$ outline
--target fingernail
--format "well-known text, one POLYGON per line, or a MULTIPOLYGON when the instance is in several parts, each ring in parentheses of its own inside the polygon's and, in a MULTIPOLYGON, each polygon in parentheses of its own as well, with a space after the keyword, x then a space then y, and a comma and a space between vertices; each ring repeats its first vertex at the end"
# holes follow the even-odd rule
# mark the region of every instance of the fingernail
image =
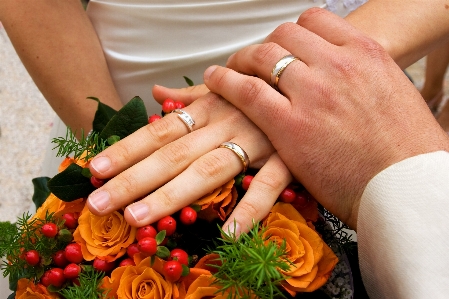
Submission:
POLYGON ((90 164, 94 170, 98 172, 99 173, 103 173, 109 170, 111 165, 111 161, 108 157, 104 157, 104 156, 102 157, 98 157, 93 159, 90 164))
POLYGON ((234 234, 237 238, 240 234, 241 230, 240 224, 238 223, 234 220, 235 221, 232 221, 224 231, 228 236, 233 236, 234 234))
POLYGON ((138 222, 146 218, 149 214, 149 209, 147 205, 143 203, 137 203, 128 207, 127 209, 133 218, 138 222))
POLYGON ((208 67, 204 73, 204 80, 205 80, 209 79, 210 75, 216 70, 217 66, 213 65, 215 66, 210 66, 209 69, 208 67))
POLYGON ((106 191, 99 191, 90 195, 89 195, 88 199, 90 206, 94 208, 97 212, 101 212, 105 210, 110 204, 111 202, 109 193, 106 191))

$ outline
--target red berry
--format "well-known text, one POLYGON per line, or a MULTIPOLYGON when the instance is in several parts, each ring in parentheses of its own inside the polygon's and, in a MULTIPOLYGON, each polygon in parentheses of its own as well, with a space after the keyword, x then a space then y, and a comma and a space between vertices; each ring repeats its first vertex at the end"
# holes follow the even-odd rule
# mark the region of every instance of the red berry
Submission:
POLYGON ((309 200, 308 193, 309 192, 300 192, 296 195, 295 199, 291 204, 296 208, 300 208, 306 206, 309 200))
POLYGON ((93 176, 90 179, 91 183, 95 188, 99 188, 104 185, 105 181, 105 180, 97 178, 93 176))
POLYGON ((108 272, 114 269, 115 265, 115 263, 113 262, 109 262, 102 260, 98 258, 95 258, 93 265, 94 269, 101 271, 108 272))
POLYGON ((176 109, 174 100, 168 98, 163 102, 162 107, 162 109, 164 113, 169 113, 176 109))
POLYGON ((49 238, 52 238, 56 236, 58 232, 58 227, 53 223, 47 223, 43 225, 41 229, 41 233, 45 236, 49 238))
POLYGON ((60 268, 53 268, 49 270, 48 271, 48 282, 52 285, 56 287, 61 287, 64 283, 66 279, 65 279, 64 275, 64 271, 60 268))
POLYGON ((40 280, 41 283, 46 287, 48 287, 51 283, 50 284, 50 279, 49 277, 50 271, 45 271, 40 280))
POLYGON ((83 261, 83 257, 81 247, 78 243, 72 243, 67 245, 64 251, 65 255, 65 257, 69 262, 79 264, 77 263, 81 263, 83 261))
POLYGON ((183 270, 181 263, 177 261, 173 260, 172 261, 168 261, 164 264, 163 268, 163 272, 164 276, 167 281, 173 282, 177 281, 181 277, 183 270))
POLYGON ((296 193, 293 189, 286 187, 279 196, 281 201, 286 203, 290 203, 294 201, 296 197, 296 193))
POLYGON ((134 243, 129 246, 128 245, 127 252, 127 253, 129 257, 133 258, 134 255, 140 252, 139 248, 137 243, 134 243))
POLYGON ((36 266, 39 263, 40 259, 39 253, 35 250, 30 250, 25 253, 25 260, 28 264, 32 266, 36 266))
POLYGON ((63 273, 65 278, 68 279, 74 279, 78 277, 81 271, 81 267, 79 265, 72 263, 65 267, 63 273))
POLYGON ((184 103, 179 101, 175 101, 175 109, 181 109, 186 107, 184 103))
POLYGON ((78 225, 78 221, 79 215, 78 213, 67 213, 62 216, 62 217, 65 221, 64 224, 67 228, 71 229, 75 229, 78 225))
POLYGON ((151 116, 150 116, 148 120, 148 123, 153 123, 153 122, 162 118, 160 115, 155 114, 151 116))
POLYGON ((138 244, 139 250, 144 253, 151 256, 157 253, 157 243, 155 238, 147 237, 142 239, 138 242, 138 244))
POLYGON ((176 221, 173 217, 169 216, 166 216, 158 221, 157 226, 157 230, 160 231, 165 230, 166 232, 166 236, 169 236, 173 234, 176 230, 176 221))
POLYGON ((152 226, 151 225, 147 225, 137 229, 136 236, 136 238, 138 241, 146 237, 156 238, 157 233, 156 229, 152 226))
POLYGON ((53 262, 55 265, 61 268, 63 268, 69 263, 65 256, 65 254, 64 250, 59 250, 52 256, 53 262))
POLYGON ((134 263, 133 259, 129 258, 125 258, 127 259, 122 260, 119 265, 119 267, 126 266, 135 266, 135 261, 134 263))
POLYGON ((188 254, 183 250, 178 248, 171 250, 169 260, 176 260, 182 264, 188 266, 189 263, 188 258, 188 254))
POLYGON ((255 176, 247 175, 242 179, 242 187, 244 190, 248 190, 249 186, 251 182, 254 177, 255 176))
POLYGON ((189 207, 185 207, 181 210, 180 215, 180 220, 184 225, 188 225, 192 224, 196 221, 197 217, 197 213, 193 208, 189 207))

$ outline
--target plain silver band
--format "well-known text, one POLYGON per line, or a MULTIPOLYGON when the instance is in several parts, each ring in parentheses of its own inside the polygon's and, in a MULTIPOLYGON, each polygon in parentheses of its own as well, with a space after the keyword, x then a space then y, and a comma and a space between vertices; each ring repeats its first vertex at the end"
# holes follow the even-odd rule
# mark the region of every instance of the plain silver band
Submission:
POLYGON ((193 126, 195 123, 193 119, 188 113, 181 109, 176 109, 171 112, 173 113, 177 113, 177 115, 183 122, 187 127, 189 129, 189 133, 193 131, 193 126))
POLYGON ((287 66, 292 62, 296 60, 298 60, 298 58, 293 56, 294 55, 287 55, 278 61, 274 67, 271 73, 271 83, 272 87, 278 90, 278 82, 281 75, 287 66))
POLYGON ((221 148, 226 148, 232 150, 241 160, 243 165, 243 169, 242 172, 245 173, 250 164, 250 161, 248 156, 244 150, 238 145, 232 142, 224 142, 218 147, 221 148))

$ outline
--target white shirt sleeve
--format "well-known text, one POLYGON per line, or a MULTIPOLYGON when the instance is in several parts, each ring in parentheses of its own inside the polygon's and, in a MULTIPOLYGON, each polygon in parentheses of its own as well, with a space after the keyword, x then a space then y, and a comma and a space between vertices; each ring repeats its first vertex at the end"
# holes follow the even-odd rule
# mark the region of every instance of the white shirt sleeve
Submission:
POLYGON ((367 186, 362 196, 358 218, 358 237, 360 266, 364 283, 370 298, 404 298, 408 299, 419 298, 449 298, 449 152, 440 151, 412 157, 389 167, 374 177, 367 186))

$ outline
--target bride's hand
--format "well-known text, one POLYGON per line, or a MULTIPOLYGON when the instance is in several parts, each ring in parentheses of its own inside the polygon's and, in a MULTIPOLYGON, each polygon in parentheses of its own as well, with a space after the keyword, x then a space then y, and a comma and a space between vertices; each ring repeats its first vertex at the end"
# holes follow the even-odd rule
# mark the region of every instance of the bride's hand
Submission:
POLYGON ((154 99, 161 104, 163 103, 165 99, 170 98, 175 99, 182 102, 186 105, 190 105, 194 101, 208 93, 209 90, 204 83, 199 85, 191 86, 177 89, 173 88, 168 88, 163 86, 157 85, 154 86, 152 91, 154 99))
POLYGON ((289 172, 274 150, 269 140, 252 122, 230 103, 213 93, 209 93, 182 109, 192 117, 195 123, 190 134, 186 125, 176 113, 172 113, 144 127, 100 153, 90 162, 90 169, 93 175, 103 179, 112 178, 103 186, 92 193, 88 199, 88 206, 93 213, 103 215, 130 204, 125 210, 125 218, 131 225, 140 226, 152 223, 181 209, 230 180, 243 170, 243 162, 233 151, 226 148, 217 148, 224 142, 233 142, 239 145, 249 156, 251 168, 260 168, 244 198, 240 202, 228 219, 223 228, 226 232, 229 224, 233 224, 235 219, 237 224, 236 233, 240 230, 247 231, 252 225, 253 219, 260 220, 267 214, 279 195, 292 179, 289 172), (143 199, 133 203, 138 198, 143 199))

